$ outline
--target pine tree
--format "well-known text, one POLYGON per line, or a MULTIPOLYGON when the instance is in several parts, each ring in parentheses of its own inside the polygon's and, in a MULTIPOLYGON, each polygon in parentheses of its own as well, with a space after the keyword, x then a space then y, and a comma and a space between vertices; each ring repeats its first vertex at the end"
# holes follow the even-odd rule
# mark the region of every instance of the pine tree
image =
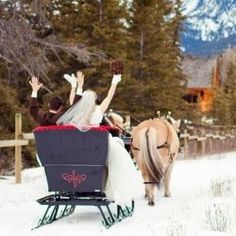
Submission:
POLYGON ((236 118, 235 114, 236 110, 236 64, 232 61, 229 67, 229 69, 225 83, 223 87, 224 87, 224 93, 227 99, 227 103, 229 108, 229 124, 236 124, 236 118))
POLYGON ((229 67, 229 72, 228 70, 227 76, 223 82, 223 83, 220 88, 219 88, 215 91, 215 95, 213 104, 212 113, 213 117, 216 119, 216 123, 222 125, 229 125, 236 124, 236 116, 235 118, 236 105, 236 64, 232 62, 229 67))
MULTIPOLYGON (((54 17, 54 21, 56 26, 56 30, 61 31, 63 35, 67 35, 67 40, 76 42, 77 41, 85 44, 88 48, 97 52, 101 52, 103 56, 100 60, 92 60, 89 66, 84 70, 85 74, 85 87, 96 90, 100 98, 104 98, 110 85, 112 75, 109 68, 110 66, 110 59, 121 59, 126 65, 126 55, 127 35, 125 27, 125 20, 127 14, 125 4, 121 4, 119 0, 102 0, 80 1, 74 6, 72 1, 64 0, 57 0, 58 4, 58 11, 61 13, 54 17)), ((115 98, 112 104, 117 109, 121 109, 123 100, 120 96, 122 96, 122 89, 125 84, 125 81, 123 81, 118 87, 115 98)))
POLYGON ((169 70, 167 77, 168 76, 171 82, 169 88, 177 94, 177 97, 170 95, 169 103, 167 103, 168 107, 175 112, 176 116, 181 116, 183 117, 189 113, 188 109, 185 105, 185 103, 182 98, 185 92, 185 88, 180 84, 184 84, 184 77, 182 73, 181 62, 183 58, 180 47, 180 33, 182 32, 183 28, 182 24, 185 19, 182 12, 182 0, 177 0, 171 5, 171 11, 172 13, 170 18, 167 22, 167 27, 166 31, 169 37, 169 50, 167 54, 169 57, 169 62, 168 66, 169 70))
POLYGON ((160 1, 152 0, 148 1, 134 0, 132 7, 129 29, 131 41, 129 44, 129 49, 128 54, 130 62, 132 86, 131 98, 129 99, 132 112, 141 118, 149 118, 154 115, 157 110, 164 112, 171 110, 175 112, 182 101, 181 96, 182 98, 180 80, 182 76, 180 68, 180 58, 179 39, 178 35, 180 30, 179 25, 181 23, 181 19, 178 14, 173 18, 168 18, 172 13, 176 13, 172 2, 170 1, 160 1))

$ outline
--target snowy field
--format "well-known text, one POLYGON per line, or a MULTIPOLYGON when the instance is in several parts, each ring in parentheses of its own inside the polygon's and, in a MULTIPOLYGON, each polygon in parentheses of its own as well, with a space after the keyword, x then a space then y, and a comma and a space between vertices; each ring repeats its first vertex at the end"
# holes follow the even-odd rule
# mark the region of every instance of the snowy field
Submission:
POLYGON ((132 236, 136 235, 147 236, 151 235, 166 236, 223 236, 228 235, 232 236, 236 235, 236 152, 233 153, 221 154, 198 160, 178 160, 175 164, 172 175, 171 188, 172 196, 164 199, 162 191, 156 196, 156 205, 153 207, 148 206, 144 198, 142 197, 136 201, 136 207, 133 216, 122 221, 107 229, 102 225, 100 213, 96 207, 78 206, 73 214, 57 221, 53 223, 32 231, 31 228, 37 225, 38 220, 44 213, 45 207, 38 204, 35 200, 47 195, 47 185, 42 167, 23 171, 23 183, 16 185, 14 177, 0 178, 0 236, 26 236, 30 235, 45 236, 63 236, 68 235, 95 236, 99 235, 104 236, 132 236))

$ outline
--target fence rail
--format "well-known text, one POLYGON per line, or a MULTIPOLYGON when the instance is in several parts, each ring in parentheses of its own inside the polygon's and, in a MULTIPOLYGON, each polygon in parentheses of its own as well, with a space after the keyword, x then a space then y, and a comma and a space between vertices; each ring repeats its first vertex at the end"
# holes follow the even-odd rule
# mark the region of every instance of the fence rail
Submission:
POLYGON ((196 158, 205 155, 213 154, 231 151, 236 151, 236 126, 211 126, 207 127, 201 126, 196 126, 191 129, 187 130, 187 129, 180 135, 180 139, 183 155, 184 153, 184 158, 196 158))
MULTIPOLYGON (((180 135, 181 151, 185 159, 190 158, 188 157, 195 158, 209 154, 219 153, 236 150, 236 126, 229 127, 221 126, 215 127, 195 127, 191 130, 185 129, 180 135)), ((15 139, 11 140, 0 140, 0 148, 7 147, 15 147, 15 183, 21 183, 21 176, 22 154, 22 146, 29 145, 29 141, 34 139, 33 133, 22 133, 22 117, 20 113, 15 114, 15 139)))
POLYGON ((0 141, 0 148, 2 147, 6 147, 19 146, 23 146, 28 145, 29 141, 27 140, 17 139, 13 139, 15 140, 4 140, 0 141))

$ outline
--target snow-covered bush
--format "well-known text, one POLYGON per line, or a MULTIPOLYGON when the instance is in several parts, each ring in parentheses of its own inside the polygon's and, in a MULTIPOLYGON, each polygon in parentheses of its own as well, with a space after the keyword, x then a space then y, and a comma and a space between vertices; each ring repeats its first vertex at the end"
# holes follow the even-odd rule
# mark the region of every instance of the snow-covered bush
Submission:
POLYGON ((213 195, 213 197, 219 197, 227 195, 231 193, 232 191, 232 178, 226 177, 225 178, 221 177, 217 177, 211 181, 211 191, 213 195))
POLYGON ((167 229, 167 236, 187 236, 186 230, 186 226, 179 218, 179 217, 172 216, 171 218, 170 216, 169 223, 167 229))
POLYGON ((215 231, 226 232, 229 228, 231 221, 231 217, 228 205, 222 202, 215 202, 207 207, 207 209, 205 209, 205 223, 208 228, 213 231, 215 231))

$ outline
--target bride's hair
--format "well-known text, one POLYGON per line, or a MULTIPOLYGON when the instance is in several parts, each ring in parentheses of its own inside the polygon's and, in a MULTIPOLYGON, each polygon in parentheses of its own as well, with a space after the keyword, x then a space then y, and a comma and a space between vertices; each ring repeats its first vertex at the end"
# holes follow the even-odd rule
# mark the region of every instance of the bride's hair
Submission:
POLYGON ((80 129, 84 127, 89 125, 89 121, 92 113, 95 109, 97 96, 95 92, 91 90, 86 90, 83 94, 81 99, 76 103, 67 111, 60 117, 56 123, 61 125, 66 124, 70 124, 75 126, 80 129))

